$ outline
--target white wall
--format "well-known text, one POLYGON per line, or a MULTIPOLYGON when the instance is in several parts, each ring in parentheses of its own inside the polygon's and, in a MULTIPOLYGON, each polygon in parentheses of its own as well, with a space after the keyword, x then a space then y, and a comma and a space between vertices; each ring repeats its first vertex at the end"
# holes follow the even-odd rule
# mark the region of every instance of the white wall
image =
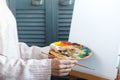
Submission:
POLYGON ((88 73, 103 77, 108 78, 111 80, 114 80, 116 76, 117 72, 118 62, 118 57, 120 45, 120 0, 75 0, 75 4, 73 16, 73 20, 72 21, 70 34, 69 41, 76 42, 80 43, 86 46, 87 46, 93 50, 94 54, 92 57, 86 60, 82 60, 78 62, 82 64, 83 64, 95 69, 96 70, 90 70, 80 67, 77 66, 73 69, 75 69, 88 73))

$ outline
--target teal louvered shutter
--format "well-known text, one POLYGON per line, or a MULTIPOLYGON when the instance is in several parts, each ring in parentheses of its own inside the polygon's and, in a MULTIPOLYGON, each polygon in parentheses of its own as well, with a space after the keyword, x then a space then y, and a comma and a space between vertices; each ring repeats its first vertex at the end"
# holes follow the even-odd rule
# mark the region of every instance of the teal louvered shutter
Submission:
POLYGON ((39 6, 33 6, 31 2, 33 1, 31 0, 9 0, 9 4, 10 8, 14 14, 16 18, 17 22, 18 29, 19 39, 20 42, 24 42, 31 46, 31 45, 44 46, 48 45, 52 42, 56 41, 63 40, 67 41, 69 36, 69 32, 71 23, 72 15, 74 4, 65 6, 64 5, 60 5, 59 0, 43 0, 44 2, 44 4, 39 6))
POLYGON ((45 44, 45 8, 44 4, 43 6, 32 6, 31 1, 32 0, 17 0, 16 3, 17 7, 16 5, 16 16, 18 27, 19 40, 22 42, 26 42, 28 45, 32 45, 35 44, 33 45, 44 46, 45 44))
POLYGON ((54 41, 62 41, 60 40, 64 41, 68 41, 68 40, 70 29, 72 16, 74 5, 74 1, 76 0, 73 0, 73 4, 69 5, 62 5, 60 4, 60 0, 55 0, 57 1, 52 3, 54 4, 53 7, 54 5, 56 9, 53 10, 53 12, 55 16, 53 16, 54 21, 53 19, 54 26, 53 24, 54 28, 53 26, 54 29, 53 30, 54 33, 53 34, 55 38, 54 37, 54 41), (54 32, 55 31, 57 32, 54 32))

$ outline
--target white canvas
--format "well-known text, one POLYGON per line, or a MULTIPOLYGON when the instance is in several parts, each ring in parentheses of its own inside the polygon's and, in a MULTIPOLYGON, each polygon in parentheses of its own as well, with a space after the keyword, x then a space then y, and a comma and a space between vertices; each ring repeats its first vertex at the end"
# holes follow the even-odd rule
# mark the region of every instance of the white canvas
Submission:
POLYGON ((69 40, 69 41, 74 42, 76 42, 84 45, 90 48, 94 53, 94 54, 91 58, 84 60, 80 60, 79 63, 90 67, 95 69, 96 70, 91 70, 84 68, 76 66, 74 69, 87 73, 102 77, 107 78, 111 80, 115 80, 117 73, 119 60, 120 48, 120 0, 75 0, 75 4, 74 9, 73 16, 70 33, 69 40))

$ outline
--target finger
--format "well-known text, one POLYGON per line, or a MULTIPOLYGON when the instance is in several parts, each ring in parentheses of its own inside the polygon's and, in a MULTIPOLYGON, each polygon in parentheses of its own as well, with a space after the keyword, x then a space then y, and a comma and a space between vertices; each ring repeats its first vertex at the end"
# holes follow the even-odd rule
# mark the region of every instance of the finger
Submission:
POLYGON ((52 72, 56 72, 63 73, 70 72, 71 70, 71 68, 66 68, 62 69, 53 69, 52 72))
POLYGON ((48 58, 54 58, 56 57, 52 55, 48 55, 48 58))
POLYGON ((71 60, 71 64, 75 64, 79 62, 76 60, 71 60))
POLYGON ((52 68, 53 70, 57 70, 66 69, 70 69, 76 64, 63 65, 65 64, 61 65, 60 65, 57 67, 52 68))
POLYGON ((71 60, 69 59, 65 60, 60 60, 60 64, 66 64, 64 65, 71 64, 71 60))
POLYGON ((54 58, 59 61, 57 62, 60 64, 69 64, 77 62, 76 60, 72 60, 71 58, 54 58))
POLYGON ((71 68, 72 65, 71 64, 67 65, 66 65, 62 64, 64 65, 59 65, 59 67, 57 68, 62 69, 71 68))
POLYGON ((63 69, 59 70, 59 72, 64 73, 69 73, 71 70, 71 68, 66 68, 68 69, 63 69))
POLYGON ((75 64, 79 62, 76 60, 72 60, 69 59, 65 60, 60 60, 60 64, 66 64, 64 65, 75 64))
POLYGON ((61 72, 52 72, 52 75, 55 76, 65 76, 69 74, 69 72, 59 73, 61 72))
POLYGON ((69 75, 69 73, 62 73, 58 76, 64 76, 69 75))

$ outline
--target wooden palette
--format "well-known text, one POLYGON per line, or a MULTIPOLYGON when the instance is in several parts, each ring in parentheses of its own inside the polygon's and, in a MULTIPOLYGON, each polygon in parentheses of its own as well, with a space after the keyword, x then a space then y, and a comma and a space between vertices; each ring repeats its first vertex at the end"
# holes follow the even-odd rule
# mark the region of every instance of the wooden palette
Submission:
POLYGON ((87 47, 81 44, 69 42, 63 41, 57 41, 59 42, 55 42, 50 45, 51 48, 50 53, 51 54, 57 57, 71 57, 78 60, 86 59, 92 56, 93 52, 91 51, 92 50, 87 47))

